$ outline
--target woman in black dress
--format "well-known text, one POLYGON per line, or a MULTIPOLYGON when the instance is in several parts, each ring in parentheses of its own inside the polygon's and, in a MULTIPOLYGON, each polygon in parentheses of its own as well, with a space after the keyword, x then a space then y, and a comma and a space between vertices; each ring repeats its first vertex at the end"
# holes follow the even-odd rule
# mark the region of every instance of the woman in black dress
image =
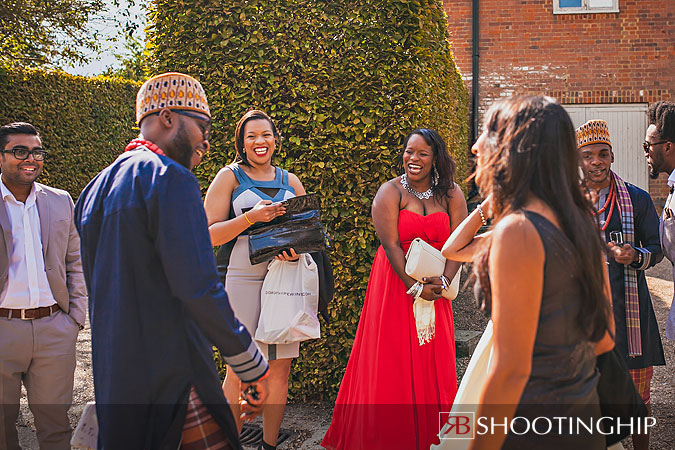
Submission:
POLYGON ((473 440, 470 448, 605 449, 605 437, 596 431, 588 432, 578 423, 597 424, 600 412, 596 389, 598 377, 595 367, 596 355, 612 348, 613 323, 602 243, 595 224, 592 207, 580 187, 575 132, 569 116, 553 99, 545 97, 515 97, 495 104, 487 113, 483 132, 471 150, 477 156, 476 182, 486 199, 452 234, 442 250, 445 257, 460 261, 474 261, 477 297, 482 308, 491 314, 493 325, 493 360, 480 399, 477 417, 494 418, 495 423, 509 423, 509 428, 495 427, 473 440), (494 221, 494 230, 478 236, 474 235, 490 216, 494 221))

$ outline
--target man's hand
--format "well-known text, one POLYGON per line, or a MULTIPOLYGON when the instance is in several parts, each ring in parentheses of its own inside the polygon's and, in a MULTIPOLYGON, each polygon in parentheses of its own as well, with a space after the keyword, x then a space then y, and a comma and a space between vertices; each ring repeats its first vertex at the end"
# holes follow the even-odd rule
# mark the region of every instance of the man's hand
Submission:
POLYGON ((623 244, 623 246, 618 246, 611 242, 608 244, 609 250, 609 254, 613 257, 615 261, 621 264, 628 265, 638 260, 638 252, 631 245, 627 244, 623 244))
POLYGON ((268 387, 267 380, 263 379, 250 383, 241 383, 240 406, 241 410, 241 414, 240 418, 245 422, 249 422, 262 413, 264 403, 266 402, 268 394, 268 387))

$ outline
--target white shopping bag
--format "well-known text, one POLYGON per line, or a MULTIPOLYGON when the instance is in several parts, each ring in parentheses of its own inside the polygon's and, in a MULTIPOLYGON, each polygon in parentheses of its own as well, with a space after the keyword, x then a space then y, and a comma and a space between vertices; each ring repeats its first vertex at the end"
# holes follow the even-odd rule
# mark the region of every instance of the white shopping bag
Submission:
POLYGON ((92 450, 97 448, 98 433, 99 429, 97 419, 95 402, 87 402, 77 426, 73 433, 70 443, 73 449, 83 449, 92 450))
POLYGON ((309 254, 303 253, 297 261, 283 261, 273 260, 269 265, 261 290, 261 311, 255 336, 256 340, 269 344, 284 344, 312 339, 320 338, 320 325, 317 317, 319 294, 319 279, 317 266, 309 254))
MULTIPOLYGON (((451 415, 464 414, 471 414, 475 417, 481 394, 485 385, 492 361, 493 339, 492 321, 489 321, 485 330, 475 349, 462 379, 452 406, 451 415)), ((468 439, 458 439, 448 434, 454 428, 446 423, 441 428, 439 435, 440 445, 432 445, 430 450, 466 450, 472 441, 468 439)))

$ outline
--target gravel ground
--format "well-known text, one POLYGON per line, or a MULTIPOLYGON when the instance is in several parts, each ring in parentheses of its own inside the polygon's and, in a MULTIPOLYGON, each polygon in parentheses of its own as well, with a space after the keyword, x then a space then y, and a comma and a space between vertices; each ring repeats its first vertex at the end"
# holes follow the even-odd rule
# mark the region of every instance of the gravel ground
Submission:
MULTIPOLYGON (((665 339, 663 328, 669 311, 673 295, 673 286, 670 263, 665 260, 647 272, 647 279, 661 332, 668 365, 655 368, 652 384, 652 402, 653 414, 657 420, 657 424, 652 431, 650 448, 656 450, 669 450, 674 448, 675 436, 675 373, 672 368, 675 363, 675 342, 665 339)), ((330 423, 333 405, 326 403, 301 403, 288 405, 282 428, 295 432, 292 438, 281 445, 280 449, 314 450, 320 448, 319 444, 330 423)), ((70 411, 71 423, 75 426, 85 404, 89 401, 93 401, 93 386, 91 374, 91 341, 90 330, 88 326, 79 335, 77 347, 78 358, 75 376, 74 403, 70 411)), ((473 296, 470 287, 462 290, 453 304, 456 329, 483 330, 487 321, 484 315, 476 310, 473 296)), ((24 394, 18 425, 21 444, 24 450, 38 449, 32 416, 28 408, 24 394)), ((463 376, 469 357, 457 359, 458 381, 463 376)), ((630 438, 623 442, 626 449, 631 448, 630 438)))

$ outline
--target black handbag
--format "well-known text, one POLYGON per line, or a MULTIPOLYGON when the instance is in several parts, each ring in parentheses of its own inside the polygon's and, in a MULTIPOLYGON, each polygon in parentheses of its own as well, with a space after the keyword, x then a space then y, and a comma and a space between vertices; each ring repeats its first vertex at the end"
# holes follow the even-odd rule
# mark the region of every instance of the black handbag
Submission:
POLYGON ((614 349, 598 356, 596 366, 599 370, 600 376, 597 388, 602 416, 615 419, 611 420, 606 419, 602 422, 606 429, 606 442, 607 446, 613 445, 628 436, 631 428, 623 425, 617 433, 617 426, 616 419, 619 418, 622 424, 629 423, 630 418, 643 418, 648 416, 648 411, 641 397, 636 389, 623 357, 614 349))
POLYGON ((286 209, 285 214, 267 223, 258 223, 248 229, 249 258, 252 265, 271 260, 277 255, 292 248, 299 254, 321 251, 327 249, 326 238, 320 218, 320 205, 315 193, 294 197, 283 202, 286 209))

